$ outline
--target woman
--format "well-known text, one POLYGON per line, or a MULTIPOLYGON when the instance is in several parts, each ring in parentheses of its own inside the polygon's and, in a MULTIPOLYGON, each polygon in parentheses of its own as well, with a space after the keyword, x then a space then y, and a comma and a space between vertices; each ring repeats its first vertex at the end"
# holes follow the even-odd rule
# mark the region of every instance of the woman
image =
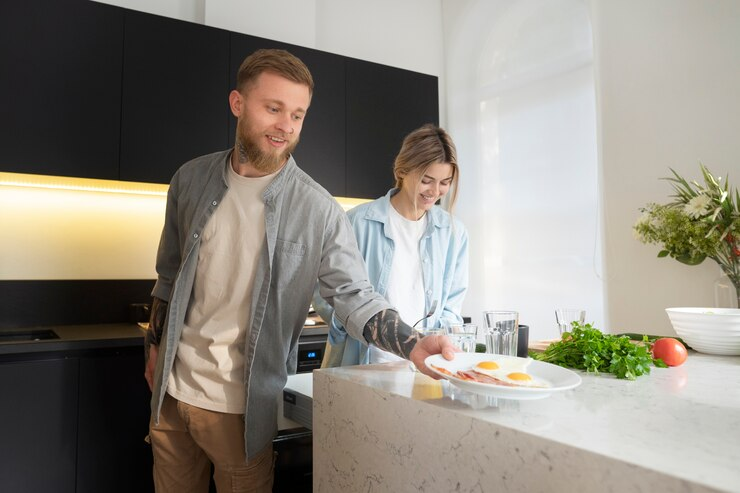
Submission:
MULTIPOLYGON (((463 224, 435 203, 450 192, 449 209, 453 208, 456 199, 459 174, 455 145, 444 129, 430 124, 413 131, 404 140, 394 165, 395 187, 382 197, 352 209, 348 213, 359 247, 367 266, 369 279, 377 291, 395 306, 404 321, 411 324, 424 317, 419 326, 436 327, 462 322, 461 308, 468 282, 468 236, 463 224)), ((394 355, 349 337, 329 306, 316 295, 313 305, 331 327, 323 367, 374 363, 401 359, 394 355)))

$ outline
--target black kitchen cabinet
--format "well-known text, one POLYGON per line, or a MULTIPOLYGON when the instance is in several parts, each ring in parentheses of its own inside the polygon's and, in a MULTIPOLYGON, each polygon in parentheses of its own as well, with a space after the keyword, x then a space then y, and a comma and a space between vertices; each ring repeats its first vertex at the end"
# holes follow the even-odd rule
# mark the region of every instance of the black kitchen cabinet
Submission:
POLYGON ((125 39, 123 53, 123 70, 120 171, 120 180, 168 183, 178 167, 195 157, 227 148, 230 114, 228 106, 228 96, 231 86, 228 79, 229 35, 227 31, 153 15, 127 10, 125 18, 125 39))
POLYGON ((0 171, 114 179, 118 178, 118 169, 123 31, 123 9, 84 0, 33 0, 4 2, 0 19, 0 98, 0 171))
MULTIPOLYGON (((310 107, 305 120, 295 155, 297 165, 335 196, 344 196, 346 191, 345 180, 346 175, 344 130, 345 126, 345 57, 316 50, 251 36, 231 33, 230 87, 235 87, 238 70, 245 57, 260 48, 274 48, 285 49, 302 60, 311 71, 315 86, 310 107)), ((233 146, 236 128, 236 119, 232 117, 230 121, 229 146, 233 146)))
POLYGON ((153 490, 151 447, 143 438, 148 434, 150 392, 143 377, 144 361, 141 346, 111 350, 80 359, 77 461, 77 493, 118 492, 125 493, 130 492, 145 493, 153 490))
POLYGON ((2 439, 0 450, 0 466, 1 490, 11 492, 44 492, 73 493, 75 489, 75 469, 77 442, 77 411, 78 359, 55 358, 26 361, 0 362, 0 390, 2 397, 0 408, 0 435, 2 439))
POLYGON ((95 349, 21 353, 0 355, 0 389, 4 398, 0 407, 0 490, 20 492, 98 493, 153 492, 151 448, 143 439, 148 432, 150 393, 143 378, 143 351, 140 339, 132 339, 133 345, 95 349))
POLYGON ((315 80, 315 90, 295 156, 299 166, 334 195, 370 198, 381 196, 393 185, 392 164, 405 134, 425 123, 438 121, 438 90, 436 77, 279 42, 85 0, 32 0, 7 4, 0 19, 0 105, 0 171, 168 183, 176 170, 190 159, 233 146, 236 122, 228 107, 228 94, 235 86, 236 73, 244 58, 258 48, 284 48, 306 62, 315 80))
POLYGON ((351 197, 376 198, 384 194, 394 185, 393 164, 405 136, 413 130, 427 123, 438 124, 439 116, 438 89, 436 77, 355 59, 347 59, 346 66, 347 93, 346 113, 347 195, 351 197))

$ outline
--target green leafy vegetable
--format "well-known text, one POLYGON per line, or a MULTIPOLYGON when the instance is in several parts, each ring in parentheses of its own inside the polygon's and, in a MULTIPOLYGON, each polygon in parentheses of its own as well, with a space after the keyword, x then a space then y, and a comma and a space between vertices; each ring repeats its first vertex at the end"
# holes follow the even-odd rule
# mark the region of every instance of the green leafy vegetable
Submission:
POLYGON ((561 340, 552 344, 543 353, 529 353, 534 359, 576 369, 584 370, 595 373, 607 372, 614 374, 617 378, 633 380, 644 374, 649 374, 651 365, 662 367, 666 366, 663 361, 653 359, 650 350, 650 344, 647 336, 643 336, 641 344, 631 343, 629 337, 605 334, 589 324, 581 324, 577 322, 572 322, 572 331, 563 333, 561 340))

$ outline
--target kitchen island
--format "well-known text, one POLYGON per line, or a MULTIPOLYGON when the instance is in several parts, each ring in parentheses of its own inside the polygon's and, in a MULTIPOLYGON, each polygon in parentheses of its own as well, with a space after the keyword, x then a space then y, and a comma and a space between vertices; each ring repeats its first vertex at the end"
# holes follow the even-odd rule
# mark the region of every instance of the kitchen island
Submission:
POLYGON ((580 372, 581 386, 537 400, 511 400, 473 394, 409 370, 406 362, 318 370, 313 376, 314 491, 329 492, 364 491, 485 492, 607 492, 740 492, 740 357, 714 356, 691 352, 685 364, 672 368, 653 368, 650 374, 631 381, 580 372))

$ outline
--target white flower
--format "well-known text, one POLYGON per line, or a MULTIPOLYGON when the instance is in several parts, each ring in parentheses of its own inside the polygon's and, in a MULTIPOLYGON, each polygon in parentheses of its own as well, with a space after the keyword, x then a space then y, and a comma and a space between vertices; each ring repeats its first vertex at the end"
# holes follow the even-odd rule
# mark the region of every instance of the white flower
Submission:
POLYGON ((649 211, 644 211, 638 219, 637 224, 638 226, 641 225, 650 223, 651 219, 651 215, 649 211))
POLYGON ((684 205, 684 212, 693 219, 697 219, 705 215, 709 212, 709 204, 711 199, 707 195, 701 194, 692 198, 688 203, 684 205))

